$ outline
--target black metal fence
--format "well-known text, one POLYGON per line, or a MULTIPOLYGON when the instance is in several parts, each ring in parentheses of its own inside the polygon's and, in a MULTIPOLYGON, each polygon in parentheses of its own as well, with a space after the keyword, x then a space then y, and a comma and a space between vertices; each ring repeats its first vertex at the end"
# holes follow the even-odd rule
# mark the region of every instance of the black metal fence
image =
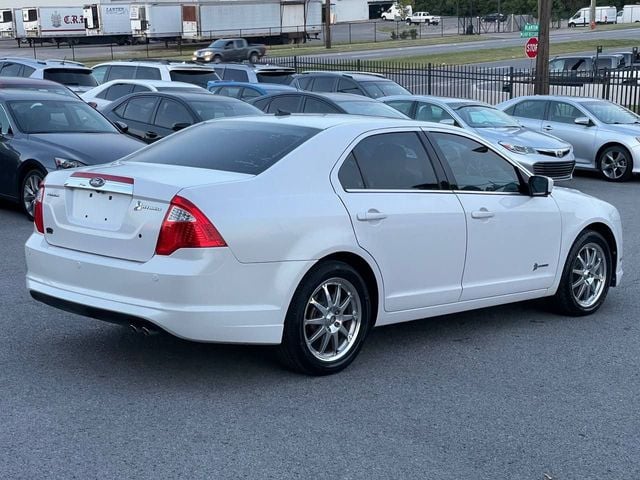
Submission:
MULTIPOLYGON (((530 69, 517 69, 510 67, 493 68, 459 65, 440 65, 392 61, 336 59, 330 58, 293 56, 269 58, 268 62, 284 66, 293 67, 298 72, 323 70, 327 71, 366 72, 380 74, 395 81, 415 94, 465 98, 496 104, 514 97, 533 94, 535 72, 530 69)), ((598 72, 573 72, 551 73, 549 80, 549 94, 609 99, 635 111, 640 104, 640 68, 616 71, 602 70, 598 72)))

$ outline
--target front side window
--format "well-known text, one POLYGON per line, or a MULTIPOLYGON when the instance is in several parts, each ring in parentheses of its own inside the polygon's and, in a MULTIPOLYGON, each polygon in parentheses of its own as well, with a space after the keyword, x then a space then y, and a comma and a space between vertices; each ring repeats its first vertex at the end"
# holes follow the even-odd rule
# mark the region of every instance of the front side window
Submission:
POLYGON ((242 91, 240 98, 241 99, 246 101, 246 100, 258 97, 262 95, 257 91, 252 88, 250 88, 245 87, 242 91))
POLYGON ((304 107, 304 113, 327 114, 336 113, 340 113, 340 111, 328 103, 314 98, 309 98, 306 99, 304 107))
POLYGON ((551 101, 549 106, 548 121, 569 124, 574 124, 575 119, 586 116, 582 112, 572 105, 564 102, 551 101))
POLYGON ((340 78, 338 84, 337 91, 341 93, 347 93, 363 95, 363 93, 356 83, 350 79, 340 78))
POLYGON ((231 86, 227 86, 225 87, 221 87, 217 92, 218 95, 220 95, 229 97, 238 98, 238 97, 240 93, 241 87, 231 86))
POLYGON ((231 117, 242 116, 262 115, 263 113, 255 107, 246 103, 237 101, 226 101, 205 100, 201 101, 188 101, 189 105, 196 113, 201 120, 206 120, 231 117))
POLYGON ((152 124, 152 115, 154 111, 157 100, 154 96, 144 96, 146 97, 135 98, 128 101, 122 115, 124 119, 147 124, 152 124))
POLYGON ((465 191, 498 192, 518 193, 521 189, 520 178, 515 167, 488 147, 468 138, 459 135, 443 133, 430 133, 431 137, 441 152, 443 159, 449 166, 454 177, 454 189, 465 191))
POLYGON ((20 76, 20 72, 22 68, 21 64, 7 62, 3 65, 0 71, 0 76, 7 77, 16 77, 20 76))
POLYGON ((296 79, 296 82, 299 89, 304 90, 309 90, 311 82, 313 79, 313 77, 305 76, 307 77, 300 77, 296 79))
POLYGON ((123 97, 131 93, 133 89, 133 85, 129 84, 114 84, 105 91, 100 97, 106 100, 113 101, 123 97))
POLYGON ((508 114, 513 116, 538 120, 544 119, 546 105, 546 101, 526 100, 513 106, 505 111, 508 114))
POLYGON ((103 66, 98 66, 93 68, 92 73, 97 82, 101 84, 105 82, 105 78, 109 68, 108 64, 103 66))
POLYGON ((414 102, 407 100, 396 100, 390 101, 385 103, 399 111, 405 115, 410 116, 411 110, 414 102))
POLYGON ((381 80, 379 81, 370 81, 362 82, 361 84, 367 95, 373 98, 378 98, 386 96, 401 95, 410 95, 410 92, 394 82, 389 80, 381 80))
POLYGON ((336 81, 336 77, 325 76, 327 77, 319 76, 315 78, 311 90, 315 92, 333 92, 336 81))
POLYGON ((177 102, 171 100, 163 99, 158 108, 154 124, 163 128, 172 129, 177 124, 193 124, 194 119, 185 107, 177 102))
POLYGON ((139 79, 157 80, 161 80, 161 74, 158 68, 151 67, 147 67, 139 66, 136 72, 136 78, 139 79))
POLYGON ((383 190, 415 190, 438 189, 438 181, 434 170, 427 153, 416 132, 401 132, 375 135, 366 138, 359 143, 352 152, 357 163, 365 188, 383 190))
POLYGON ((0 107, 0 134, 5 135, 7 135, 11 130, 9 119, 7 114, 3 106, 1 104, 0 107))
POLYGON ((135 76, 136 67, 134 66, 113 65, 110 69, 108 76, 106 80, 133 79, 134 80, 135 76))
POLYGON ((292 113, 300 113, 300 109, 301 97, 294 95, 283 95, 273 99, 270 104, 267 113, 278 113, 279 111, 283 112, 292 113))

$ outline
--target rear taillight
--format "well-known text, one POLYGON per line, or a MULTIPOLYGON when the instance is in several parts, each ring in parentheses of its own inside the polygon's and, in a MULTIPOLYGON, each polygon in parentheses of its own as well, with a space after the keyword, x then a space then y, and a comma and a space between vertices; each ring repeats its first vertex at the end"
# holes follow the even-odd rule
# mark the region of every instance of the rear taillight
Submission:
POLYGON ((180 196, 175 196, 172 200, 161 228, 156 248, 156 255, 169 255, 181 248, 198 248, 225 247, 226 243, 218 231, 206 216, 190 201, 180 196))
POLYGON ((34 220, 35 228, 39 233, 44 234, 43 206, 44 192, 45 189, 44 184, 41 184, 38 191, 35 201, 34 208, 34 220))

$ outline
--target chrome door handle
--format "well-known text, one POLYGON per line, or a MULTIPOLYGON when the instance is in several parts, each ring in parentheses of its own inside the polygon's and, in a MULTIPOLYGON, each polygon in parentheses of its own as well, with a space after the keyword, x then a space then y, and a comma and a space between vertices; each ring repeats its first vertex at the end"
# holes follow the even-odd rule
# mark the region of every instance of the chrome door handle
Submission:
POLYGON ((478 211, 474 211, 471 213, 471 217, 475 219, 485 219, 494 217, 494 213, 484 208, 482 208, 478 211))
POLYGON ((552 129, 554 128, 548 125, 546 126, 545 127, 544 125, 543 130, 548 131, 554 130, 552 129))
POLYGON ((366 212, 356 214, 357 220, 362 221, 377 221, 385 219, 387 215, 374 209, 371 209, 366 212))

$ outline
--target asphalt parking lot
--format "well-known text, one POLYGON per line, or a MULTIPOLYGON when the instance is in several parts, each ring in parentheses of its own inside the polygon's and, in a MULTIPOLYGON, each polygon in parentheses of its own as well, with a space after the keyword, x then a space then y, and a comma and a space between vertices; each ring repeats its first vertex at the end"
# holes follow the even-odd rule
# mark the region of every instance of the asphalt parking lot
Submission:
POLYGON ((0 203, 0 479, 208 478, 465 479, 640 479, 640 335, 638 293, 640 282, 640 216, 638 212, 640 177, 626 184, 609 184, 592 175, 580 174, 566 185, 605 199, 620 208, 624 227, 624 278, 621 286, 611 290, 603 308, 595 315, 580 319, 555 316, 531 302, 375 329, 357 360, 345 371, 332 377, 310 378, 281 370, 267 348, 188 343, 165 335, 144 338, 125 329, 57 311, 32 301, 25 290, 23 244, 33 228, 15 208, 0 203))

